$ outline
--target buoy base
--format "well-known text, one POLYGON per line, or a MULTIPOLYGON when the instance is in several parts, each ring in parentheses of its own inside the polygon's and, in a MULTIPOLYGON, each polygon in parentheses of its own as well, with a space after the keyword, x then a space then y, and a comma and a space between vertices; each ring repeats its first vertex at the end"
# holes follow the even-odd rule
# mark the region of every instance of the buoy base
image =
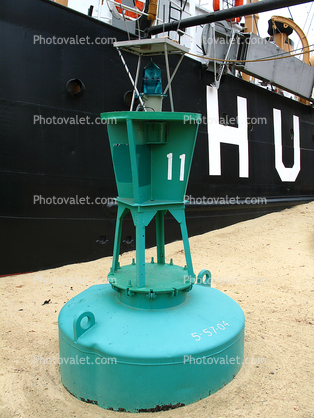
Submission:
POLYGON ((165 410, 186 405, 207 397, 221 388, 233 379, 240 369, 243 361, 244 341, 244 314, 238 304, 225 294, 208 286, 196 285, 181 304, 167 309, 144 309, 128 306, 119 300, 118 293, 113 290, 109 284, 93 286, 70 300, 62 309, 59 316, 60 369, 62 383, 69 392, 83 401, 96 404, 104 408, 117 411, 142 412, 151 412, 165 410))

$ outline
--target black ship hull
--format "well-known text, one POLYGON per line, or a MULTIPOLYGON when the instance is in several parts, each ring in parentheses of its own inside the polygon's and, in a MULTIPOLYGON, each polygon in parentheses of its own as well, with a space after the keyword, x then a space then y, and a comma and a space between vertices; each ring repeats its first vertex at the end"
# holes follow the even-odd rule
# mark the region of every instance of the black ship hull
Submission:
MULTIPOLYGON (((46 0, 15 1, 3 0, 0 11, 0 24, 4 38, 0 45, 2 61, 0 68, 0 226, 2 234, 0 253, 0 275, 40 270, 77 262, 88 261, 112 254, 116 212, 116 206, 111 199, 117 195, 106 127, 98 121, 101 112, 126 110, 125 95, 131 87, 113 44, 34 44, 35 37, 84 37, 126 40, 125 32, 46 0), (65 86, 71 79, 81 80, 85 87, 84 94, 76 98, 71 97, 65 86)), ((234 129, 238 129, 238 97, 246 99, 248 155, 247 163, 248 175, 241 175, 243 163, 239 145, 221 142, 220 175, 210 170, 208 134, 216 122, 210 120, 212 104, 207 93, 214 77, 198 62, 185 57, 173 82, 174 110, 200 113, 205 117, 200 125, 187 193, 190 201, 186 206, 187 224, 190 236, 314 199, 314 111, 310 107, 230 75, 224 76, 218 92, 219 116, 234 129), (294 180, 278 169, 274 137, 275 123, 274 109, 281 111, 282 141, 282 161, 284 169, 297 168, 294 138, 297 133, 296 117, 299 122, 300 150, 300 167, 294 180)), ((122 252, 135 248, 133 223, 128 218, 123 225, 122 252)), ((180 238, 180 230, 168 216, 166 238, 167 242, 180 238)), ((153 223, 147 232, 147 246, 156 245, 153 223)), ((135 72, 136 58, 125 54, 131 71, 135 72)), ((164 61, 157 57, 155 61, 165 77, 164 61)), ((178 58, 170 57, 171 71, 175 66, 178 58)), ((165 98, 163 109, 170 110, 169 99, 165 98)))

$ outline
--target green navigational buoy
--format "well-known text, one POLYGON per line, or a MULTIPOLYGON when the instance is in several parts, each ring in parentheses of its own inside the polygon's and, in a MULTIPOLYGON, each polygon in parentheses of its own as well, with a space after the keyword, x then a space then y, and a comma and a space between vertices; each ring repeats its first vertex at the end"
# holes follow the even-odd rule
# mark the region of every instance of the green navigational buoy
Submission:
MULTIPOLYGON (((185 196, 199 124, 201 120, 201 114, 191 113, 148 111, 142 100, 142 112, 131 111, 104 113, 100 116, 107 127, 118 193, 117 202, 117 214, 112 266, 108 275, 109 283, 92 286, 66 303, 59 315, 59 339, 61 380, 67 390, 81 400, 115 411, 152 412, 180 407, 207 397, 224 386, 234 378, 242 366, 244 347, 244 314, 239 305, 225 294, 211 287, 211 273, 205 268, 196 277, 193 268, 185 216, 185 196), (178 222, 181 232, 186 262, 184 266, 175 265, 165 254, 165 228, 164 219, 167 212, 178 222), (123 220, 127 213, 131 215, 136 231, 136 257, 127 265, 120 265, 119 256, 123 220), (156 259, 145 260, 145 238, 146 228, 154 218, 156 226, 156 259)), ((167 39, 118 42, 119 47, 146 54, 148 41, 152 51, 158 53, 163 50, 181 52, 184 48, 167 39)), ((170 85, 170 73, 168 67, 167 72, 170 85)), ((134 92, 138 92, 135 84, 134 92)))
POLYGON ((185 405, 208 396, 224 386, 237 374, 242 365, 244 340, 244 315, 238 304, 226 295, 211 287, 209 270, 203 270, 196 279, 193 269, 184 212, 184 200, 200 115, 174 112, 113 112, 101 115, 107 122, 111 150, 118 191, 118 208, 112 267, 108 277, 110 284, 93 286, 71 300, 61 310, 59 318, 60 365, 62 382, 69 392, 82 400, 95 403, 104 408, 120 411, 145 412, 162 410, 185 405), (164 215, 168 210, 180 225, 187 266, 177 266, 171 261, 166 263, 164 240, 164 215), (130 212, 136 229, 136 259, 128 265, 120 266, 119 252, 123 217, 130 212), (157 258, 145 263, 145 229, 155 216, 156 223, 157 258))

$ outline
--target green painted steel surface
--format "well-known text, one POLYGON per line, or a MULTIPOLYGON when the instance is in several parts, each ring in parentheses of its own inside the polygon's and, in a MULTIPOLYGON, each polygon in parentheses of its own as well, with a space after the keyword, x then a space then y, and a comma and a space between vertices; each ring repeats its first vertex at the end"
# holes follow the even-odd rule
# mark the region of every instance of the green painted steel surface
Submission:
POLYGON ((196 284, 183 303, 169 309, 154 309, 154 300, 150 300, 151 308, 141 309, 128 306, 119 300, 119 294, 111 289, 110 285, 97 285, 90 288, 75 297, 62 308, 59 317, 60 364, 62 383, 71 393, 80 399, 95 403, 104 408, 134 412, 176 405, 185 405, 206 397, 218 390, 231 381, 240 369, 243 361, 244 315, 237 303, 221 292, 208 286, 196 284), (81 335, 76 338, 75 333, 78 328, 81 335), (85 318, 85 324, 78 323, 85 318))
MULTIPOLYGON (((186 191, 199 123, 202 115, 193 113, 165 112, 132 112, 118 112, 104 113, 100 116, 107 124, 112 157, 118 190, 118 209, 112 267, 109 278, 115 277, 115 290, 125 289, 125 284, 120 282, 123 276, 119 270, 119 255, 123 218, 130 211, 136 230, 136 286, 132 285, 132 293, 146 287, 145 250, 145 229, 156 215, 156 222, 157 264, 164 264, 165 260, 164 247, 164 215, 168 210, 180 225, 186 260, 187 270, 181 277, 182 283, 186 273, 191 277, 195 277, 193 270, 184 211, 184 196, 186 191)), ((177 287, 177 276, 173 282, 169 274, 167 287, 176 291, 191 290, 191 286, 177 287)), ((156 281, 153 293, 164 292, 164 285, 156 281)))
POLYGON ((137 288, 136 265, 134 264, 124 266, 118 269, 115 273, 108 276, 109 281, 115 291, 119 291, 119 299, 124 303, 134 307, 145 308, 152 308, 150 300, 155 299, 153 305, 154 309, 163 309, 172 307, 181 303, 186 299, 186 293, 191 290, 195 279, 190 277, 187 271, 187 267, 178 266, 171 264, 149 263, 145 263, 145 270, 146 276, 145 287, 137 288))
POLYGON ((201 114, 174 112, 112 112, 101 114, 102 120, 106 121, 117 185, 119 198, 130 204, 183 202, 190 170, 197 132, 201 118, 201 114))
POLYGON ((62 382, 71 393, 82 400, 97 404, 102 407, 119 411, 142 412, 156 411, 185 405, 209 396, 232 380, 241 368, 244 348, 244 314, 238 304, 220 291, 211 288, 209 270, 202 270, 196 279, 193 269, 184 210, 184 200, 200 118, 199 114, 164 112, 113 112, 102 114, 102 119, 107 121, 110 144, 118 190, 118 208, 112 266, 108 278, 110 284, 93 286, 69 301, 62 309, 59 316, 60 367, 62 382), (165 262, 164 215, 168 210, 180 225, 187 266, 181 267, 165 262), (120 266, 119 255, 123 219, 130 211, 136 230, 136 259, 130 265, 120 266), (148 264, 145 259, 145 228, 156 216, 156 235, 157 257, 148 264))

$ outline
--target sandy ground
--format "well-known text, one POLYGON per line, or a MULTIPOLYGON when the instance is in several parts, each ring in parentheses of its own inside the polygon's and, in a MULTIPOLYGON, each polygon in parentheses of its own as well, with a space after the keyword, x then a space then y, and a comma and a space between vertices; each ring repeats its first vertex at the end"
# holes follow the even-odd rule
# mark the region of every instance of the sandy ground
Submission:
MULTIPOLYGON (((58 314, 63 305, 71 298, 93 284, 104 283, 111 263, 110 258, 29 274, 1 278, 1 389, 0 418, 22 417, 41 418, 45 417, 62 418, 107 418, 145 416, 168 418, 197 417, 314 417, 314 397, 313 393, 314 375, 314 313, 313 309, 314 289, 314 202, 275 213, 192 238, 190 241, 195 273, 206 267, 212 272, 212 286, 226 293, 240 304, 246 316, 245 359, 264 359, 259 365, 250 360, 244 365, 234 380, 218 392, 203 400, 175 410, 155 413, 133 414, 108 411, 94 405, 84 403, 71 396, 61 384, 58 361, 48 365, 38 359, 58 359, 58 314), (49 299, 50 303, 42 304, 49 299)), ((185 265, 181 241, 166 246, 167 261, 172 257, 175 264, 185 265)), ((128 264, 134 254, 128 253, 121 256, 121 264, 128 264)), ((147 250, 147 260, 155 253, 155 249, 147 250)))

